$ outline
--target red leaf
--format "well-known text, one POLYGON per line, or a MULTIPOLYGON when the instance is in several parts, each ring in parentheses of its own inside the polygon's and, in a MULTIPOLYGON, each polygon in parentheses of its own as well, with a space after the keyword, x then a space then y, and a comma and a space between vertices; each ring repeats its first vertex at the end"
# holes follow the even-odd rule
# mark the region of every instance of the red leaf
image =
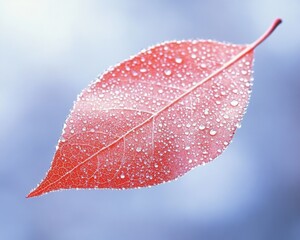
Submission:
POLYGON ((236 129, 240 122, 246 109, 250 95, 253 51, 276 27, 282 21, 278 18, 266 33, 251 45, 235 45, 203 40, 195 41, 167 42, 148 49, 114 67, 105 73, 80 94, 67 120, 50 169, 45 178, 27 197, 34 197, 54 190, 76 188, 112 188, 121 189, 151 186, 175 179, 197 166, 208 162, 220 155, 230 142, 236 129))

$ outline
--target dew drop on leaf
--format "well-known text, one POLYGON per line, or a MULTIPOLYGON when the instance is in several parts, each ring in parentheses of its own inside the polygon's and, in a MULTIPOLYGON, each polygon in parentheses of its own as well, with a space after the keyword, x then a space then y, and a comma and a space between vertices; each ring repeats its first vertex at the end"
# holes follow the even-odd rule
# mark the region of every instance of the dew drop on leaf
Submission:
POLYGON ((141 152, 142 150, 142 148, 141 147, 137 147, 136 150, 136 152, 141 152))
POLYGON ((166 69, 165 71, 164 69, 164 73, 166 76, 170 76, 172 73, 172 71, 170 69, 166 69))
POLYGON ((245 70, 241 70, 241 74, 243 75, 247 75, 247 71, 245 70))
POLYGON ((217 131, 212 129, 211 129, 209 133, 212 137, 213 136, 217 134, 217 131))
POLYGON ((205 128, 205 126, 201 124, 199 127, 200 130, 204 130, 205 128))
POLYGON ((175 62, 179 64, 182 63, 182 58, 178 57, 176 57, 175 60, 175 62))
POLYGON ((235 107, 240 103, 236 100, 233 100, 230 102, 231 106, 235 107))
POLYGON ((205 63, 201 63, 200 66, 202 68, 206 68, 207 67, 205 63))

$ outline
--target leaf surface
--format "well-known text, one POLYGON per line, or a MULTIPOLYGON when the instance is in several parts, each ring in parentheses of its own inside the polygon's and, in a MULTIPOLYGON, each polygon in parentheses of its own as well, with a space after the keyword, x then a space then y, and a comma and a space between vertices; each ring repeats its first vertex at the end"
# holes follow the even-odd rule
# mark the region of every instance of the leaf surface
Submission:
POLYGON ((195 167, 206 163, 214 159, 223 152, 230 142, 245 112, 250 97, 253 59, 253 50, 263 40, 259 39, 253 45, 236 45, 204 40, 192 41, 166 42, 148 49, 110 69, 84 90, 78 98, 65 124, 51 167, 43 181, 27 197, 34 197, 54 190, 76 188, 107 188, 122 189, 152 186, 178 178, 195 167))

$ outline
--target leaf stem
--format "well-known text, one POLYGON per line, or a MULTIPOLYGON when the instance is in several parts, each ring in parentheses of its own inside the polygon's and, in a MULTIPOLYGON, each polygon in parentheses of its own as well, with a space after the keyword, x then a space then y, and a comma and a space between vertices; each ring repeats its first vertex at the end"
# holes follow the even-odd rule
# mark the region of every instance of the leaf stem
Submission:
POLYGON ((269 37, 274 30, 282 23, 282 20, 280 18, 276 18, 278 19, 275 19, 273 23, 265 33, 259 38, 249 46, 251 50, 255 48, 262 43, 265 39, 269 37))

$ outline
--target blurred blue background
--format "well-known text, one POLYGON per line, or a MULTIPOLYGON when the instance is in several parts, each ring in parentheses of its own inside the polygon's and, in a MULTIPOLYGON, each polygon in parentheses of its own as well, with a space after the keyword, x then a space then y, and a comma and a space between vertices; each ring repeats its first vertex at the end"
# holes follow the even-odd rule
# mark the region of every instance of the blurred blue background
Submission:
POLYGON ((277 239, 300 240, 300 152, 299 136, 300 110, 300 30, 300 1, 295 0, 207 1, 157 1, 102 1, 0 0, 0 144, 0 239, 41 239, 45 240, 110 239, 173 239, 231 239, 277 239), (268 40, 256 49, 254 88, 249 108, 244 120, 231 145, 218 159, 205 166, 197 168, 176 181, 147 189, 120 191, 103 190, 93 191, 63 191, 32 199, 25 199, 26 195, 44 176, 50 165, 65 119, 77 96, 99 73, 147 47, 166 40, 203 38, 243 44, 250 43, 265 31, 276 17, 281 17, 284 21, 268 40))

